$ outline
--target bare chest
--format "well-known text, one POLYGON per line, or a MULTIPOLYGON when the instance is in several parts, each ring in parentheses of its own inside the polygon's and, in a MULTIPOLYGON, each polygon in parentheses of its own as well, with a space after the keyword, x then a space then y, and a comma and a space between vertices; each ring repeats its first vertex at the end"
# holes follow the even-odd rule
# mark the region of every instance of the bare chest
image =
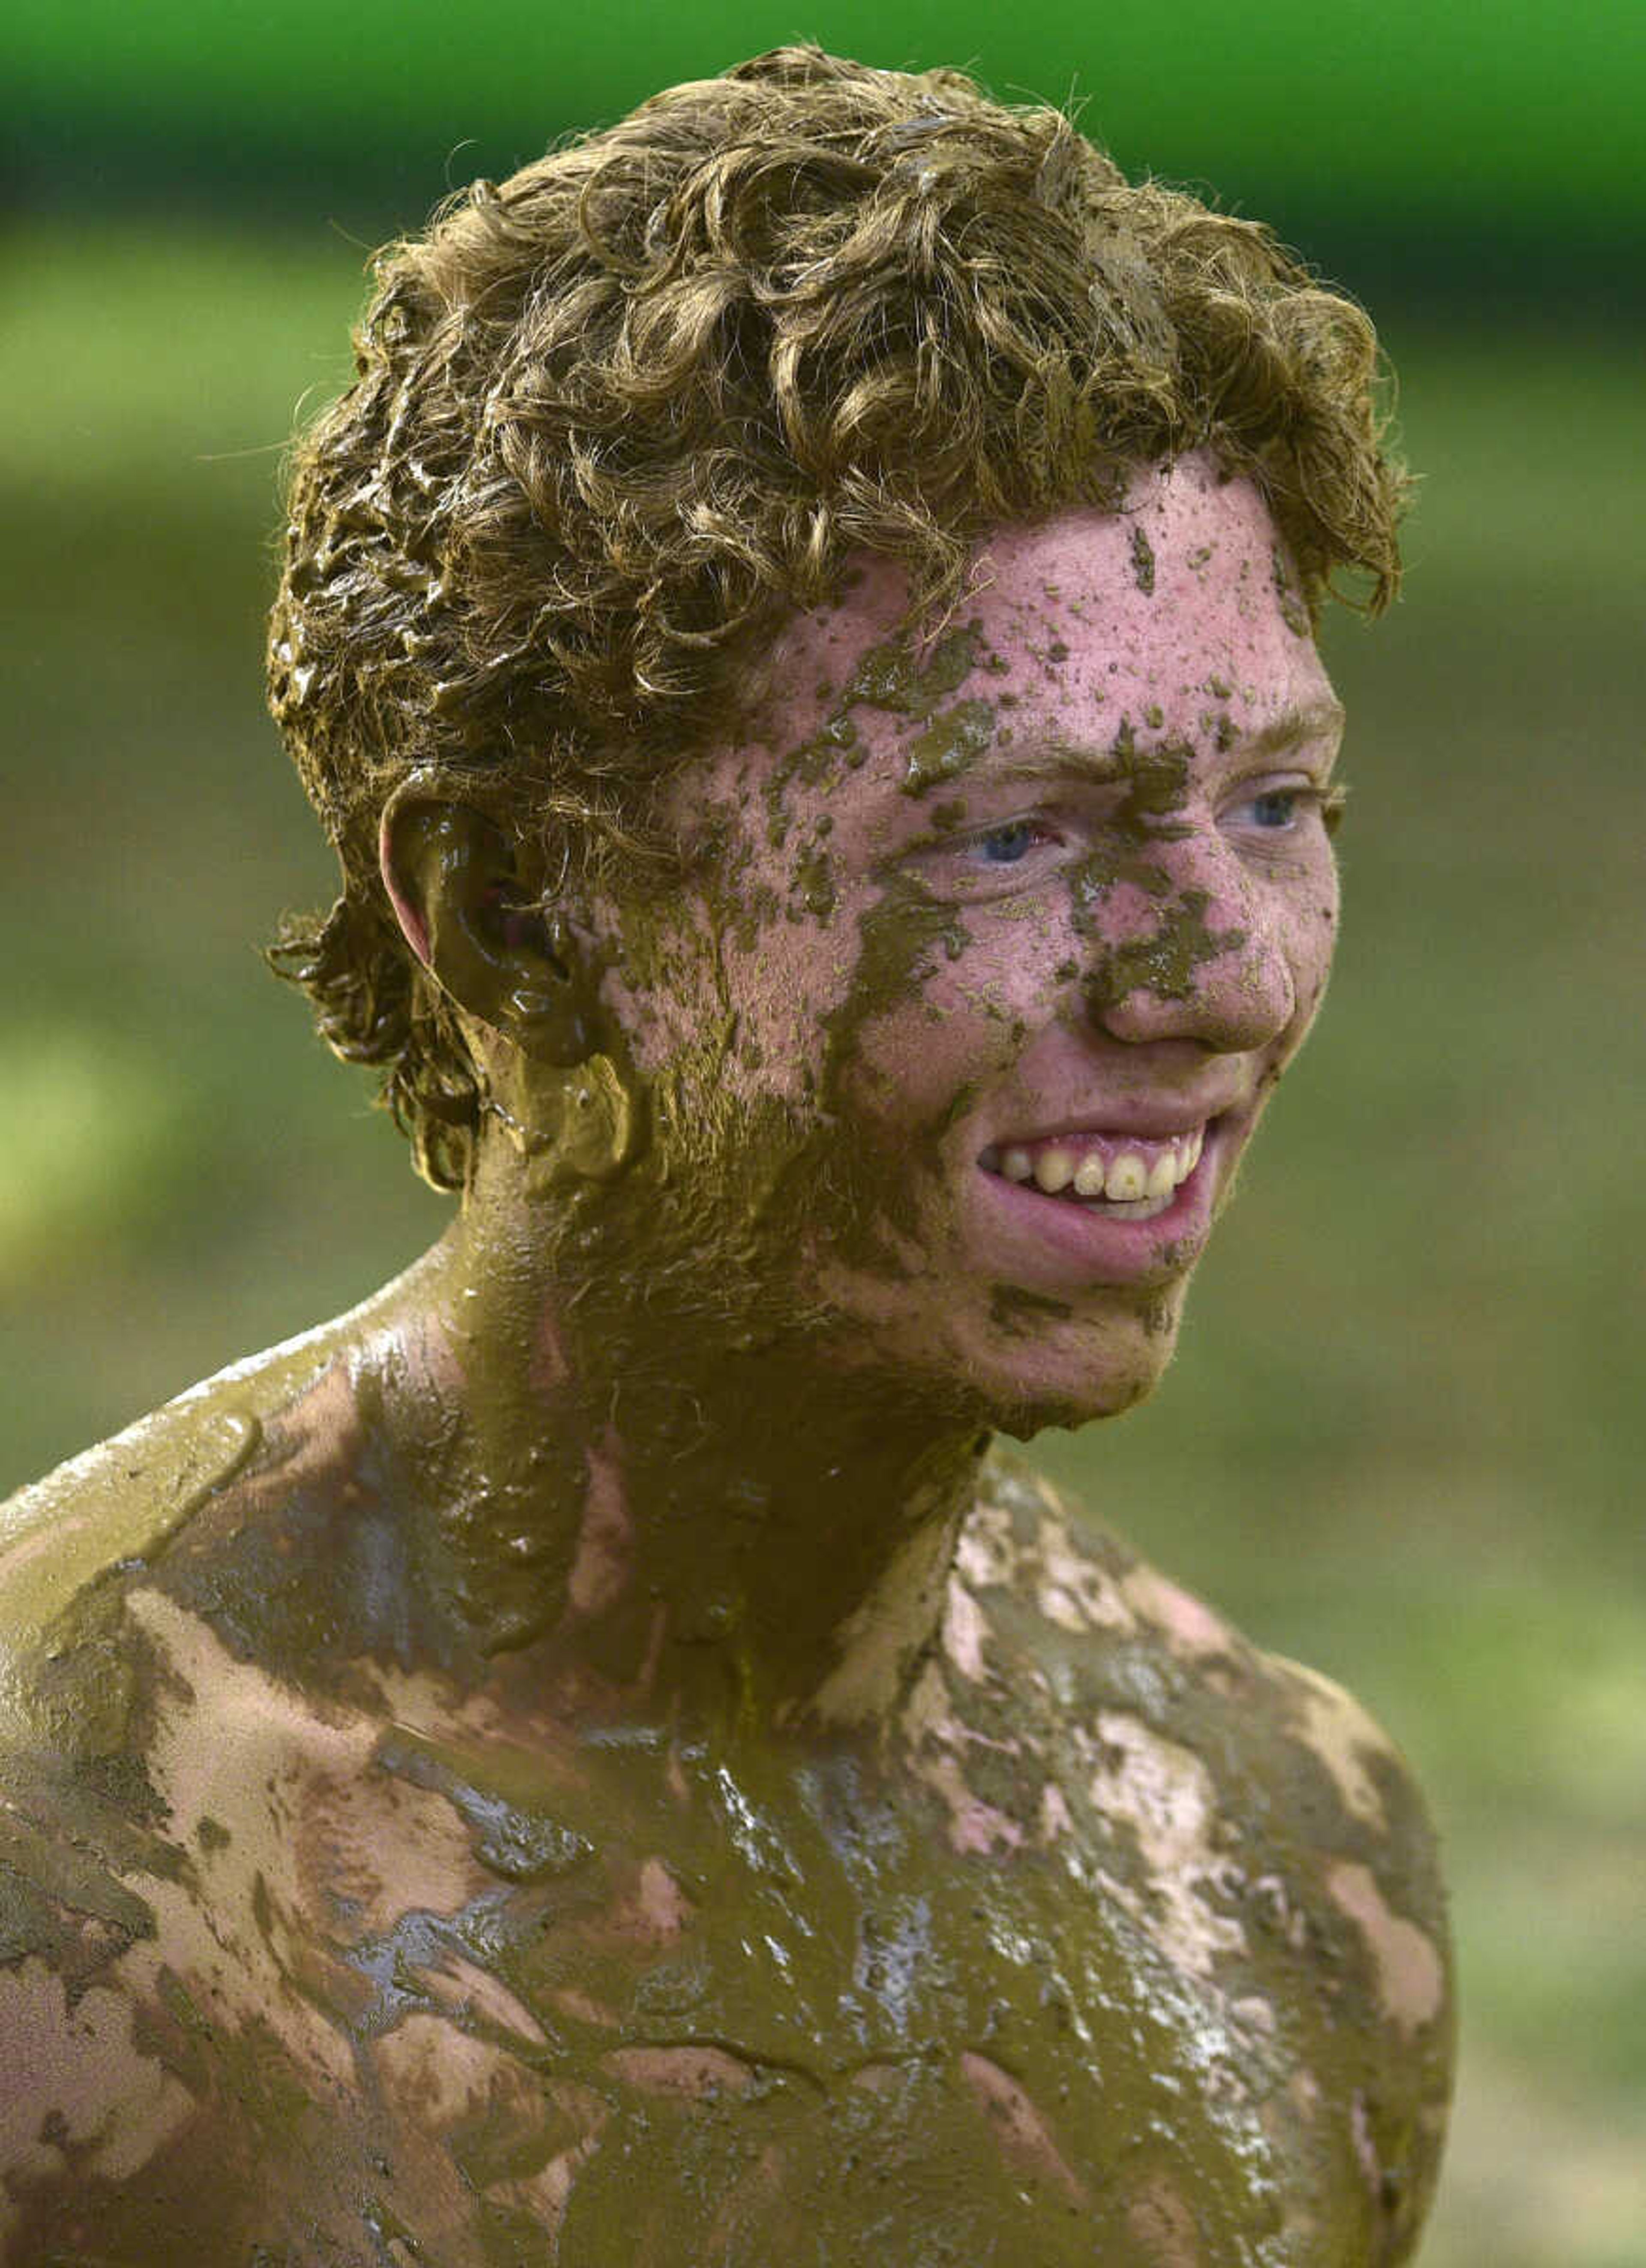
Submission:
POLYGON ((724 1762, 646 1742, 592 1749, 551 1767, 389 1736, 357 1781, 317 1779, 275 1803, 231 1889, 235 1832, 224 1826, 212 1926, 176 1947, 173 2003, 212 2035, 190 2052, 227 2130, 254 2117, 264 2138, 261 2210, 272 2258, 703 2266, 706 2263, 1020 2261, 1060 2262, 1271 2264, 1375 2258, 1348 2106, 1318 2055, 1309 1971, 1322 1952, 1287 1886, 1203 1853, 1107 1835, 1066 1809, 1048 1821, 1040 1774, 1006 1758, 976 1786, 930 1770, 871 1773, 847 1752, 724 1762))

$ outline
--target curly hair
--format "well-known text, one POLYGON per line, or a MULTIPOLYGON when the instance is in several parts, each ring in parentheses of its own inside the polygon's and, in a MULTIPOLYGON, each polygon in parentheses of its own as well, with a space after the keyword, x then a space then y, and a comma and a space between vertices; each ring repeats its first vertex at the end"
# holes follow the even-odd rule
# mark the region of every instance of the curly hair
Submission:
POLYGON ((437 1188, 463 1184, 481 1101, 459 1023, 399 932, 378 875, 377 836, 385 798, 416 766, 581 856, 644 841, 649 797, 724 714, 748 660, 789 612, 830 597, 854 551, 893 554, 908 572, 912 620, 939 613, 960 594, 969 549, 988 526, 1118 499, 1129 468, 1201 447, 1259 484, 1295 556, 1312 615, 1340 569, 1359 570, 1371 612, 1395 590, 1403 475, 1379 446, 1375 335, 1359 308, 1321 285, 1261 227, 1149 180, 1135 186, 1056 109, 1001 106, 956 70, 885 71, 794 46, 653 97, 624 120, 446 202, 425 234, 379 254, 350 389, 295 444, 285 556, 269 642, 270 706, 342 864, 343 893, 326 918, 287 919, 270 961, 311 995, 322 1035, 342 1057, 382 1067, 382 1095, 437 1188))

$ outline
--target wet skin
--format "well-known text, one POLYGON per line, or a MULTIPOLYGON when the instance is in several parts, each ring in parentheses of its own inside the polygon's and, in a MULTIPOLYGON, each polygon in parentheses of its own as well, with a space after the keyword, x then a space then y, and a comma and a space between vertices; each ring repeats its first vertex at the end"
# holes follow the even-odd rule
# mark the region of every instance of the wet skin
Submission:
POLYGON ((483 820, 408 792, 385 817, 386 869, 408 934, 470 1022, 494 1105, 463 1216, 428 1259, 357 1313, 213 1381, 16 1501, 1 1570, 10 1845, 0 1901, 0 2257, 8 2262, 827 2263, 1356 2264, 1406 2258, 1433 2183, 1451 2044, 1444 1922, 1429 1830, 1402 1763, 1347 1695, 1245 1641, 985 1443, 1130 1405, 1165 1365, 1183 1288, 1257 1116, 1319 1005, 1337 903, 1325 818, 1336 714, 1260 500, 1194 460, 1139 475, 1125 513, 997 532, 942 639, 903 637, 897 577, 879 563, 778 644, 734 731, 672 792, 680 872, 524 919, 537 874, 483 820), (1203 1126, 1201 1159, 1150 1218, 1091 1210, 1003 1172, 1014 1152, 1158 1153, 1203 1126))

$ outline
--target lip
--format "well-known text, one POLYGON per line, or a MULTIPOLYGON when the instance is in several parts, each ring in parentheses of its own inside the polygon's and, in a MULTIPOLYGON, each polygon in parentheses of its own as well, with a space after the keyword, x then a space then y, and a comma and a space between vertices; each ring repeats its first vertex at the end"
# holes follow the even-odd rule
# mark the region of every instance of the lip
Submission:
MULTIPOLYGON (((1032 1183, 1015 1183, 980 1165, 974 1195, 994 1268, 1014 1282, 1054 1283, 1064 1288, 1096 1284, 1150 1284, 1179 1276, 1197 1259, 1209 1237, 1220 1190, 1240 1142, 1239 1123, 1227 1111, 1208 1117, 1202 1155, 1165 1209, 1148 1220, 1106 1218, 1062 1196, 1047 1196, 1032 1183)), ((1190 1131, 1203 1121, 1152 1115, 1145 1126, 1139 1113, 1123 1125, 1106 1115, 1102 1131, 1159 1139, 1190 1131)), ((1096 1130, 1088 1119, 1083 1126, 1071 1122, 1057 1130, 1067 1134, 1096 1130)), ((1055 1138, 1040 1135, 998 1138, 1002 1148, 1017 1140, 1055 1138)))

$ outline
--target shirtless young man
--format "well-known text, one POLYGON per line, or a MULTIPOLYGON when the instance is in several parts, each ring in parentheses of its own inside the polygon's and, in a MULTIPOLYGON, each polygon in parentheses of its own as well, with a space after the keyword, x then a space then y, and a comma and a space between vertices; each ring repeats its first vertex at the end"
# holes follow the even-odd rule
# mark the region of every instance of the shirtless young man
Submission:
POLYGON ((343 862, 339 906, 283 948, 339 1052, 378 1064, 424 1172, 462 1195, 440 1244, 360 1310, 220 1374, 15 1501, 0 1570, 8 1840, 0 1918, 0 2255, 6 2263, 800 2268, 800 2264, 1355 2268, 1408 2258, 1432 2188, 1449 2086, 1447 1955, 1431 1832, 1400 1757, 1348 1696, 1258 1651, 988 1443, 1124 1410, 1164 1370, 1187 1284, 1265 1101, 1316 1012, 1334 939, 1330 770, 1341 719, 1311 630, 1334 567, 1392 587, 1399 480, 1375 444, 1370 329, 1249 226, 1120 176, 1054 114, 1002 110, 957 76, 881 74, 796 49, 690 88, 466 200, 382 262, 353 390, 301 446, 271 654, 275 708, 343 862))

